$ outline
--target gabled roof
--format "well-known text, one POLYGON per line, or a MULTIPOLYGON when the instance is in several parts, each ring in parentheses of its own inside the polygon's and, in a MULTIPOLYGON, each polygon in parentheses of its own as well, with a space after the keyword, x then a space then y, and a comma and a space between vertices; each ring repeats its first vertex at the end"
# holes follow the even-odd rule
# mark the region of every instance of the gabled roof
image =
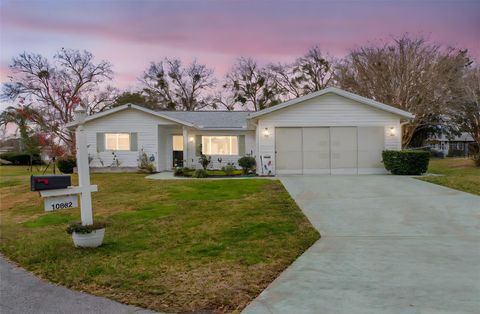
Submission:
MULTIPOLYGON (((118 112, 129 109, 134 109, 153 115, 166 119, 170 121, 186 125, 194 127, 193 125, 185 121, 183 121, 170 117, 159 112, 148 109, 137 105, 131 104, 127 104, 120 106, 101 112, 85 117, 84 123, 85 123, 107 116, 112 114, 118 112)), ((78 124, 75 120, 66 125, 68 128, 76 126, 78 124)))
POLYGON ((446 136, 445 134, 441 134, 440 136, 433 136, 429 138, 427 139, 433 141, 435 141, 433 140, 444 141, 451 141, 470 142, 474 142, 474 140, 470 133, 464 132, 463 131, 460 135, 456 135, 451 137, 446 136))
MULTIPOLYGON (((128 104, 117 107, 86 117, 83 123, 86 123, 112 114, 118 112, 129 109, 134 109, 183 125, 199 129, 224 130, 235 130, 248 129, 247 119, 250 112, 246 111, 196 111, 192 112, 180 111, 155 111, 133 104, 128 104)), ((75 127, 78 123, 74 121, 67 124, 67 128, 75 127)))
POLYGON ((270 113, 305 101, 317 97, 324 95, 328 93, 332 93, 373 107, 382 110, 395 114, 408 119, 413 119, 414 115, 406 111, 381 103, 374 100, 363 97, 334 87, 329 87, 319 91, 311 93, 307 95, 287 101, 278 105, 258 111, 249 115, 250 118, 256 118, 270 113))

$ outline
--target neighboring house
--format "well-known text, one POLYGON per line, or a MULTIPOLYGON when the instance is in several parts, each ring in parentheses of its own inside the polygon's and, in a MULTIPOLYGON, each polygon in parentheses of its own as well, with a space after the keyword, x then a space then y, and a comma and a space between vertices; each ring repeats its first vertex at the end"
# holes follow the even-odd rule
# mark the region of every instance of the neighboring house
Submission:
MULTIPOLYGON (((212 157, 212 168, 219 168, 229 162, 236 163, 241 156, 250 155, 257 157, 257 174, 364 174, 385 172, 381 159, 381 152, 385 149, 397 150, 401 148, 401 122, 413 118, 411 113, 335 88, 326 89, 256 112, 233 111, 157 112, 131 104, 118 107, 87 117, 85 126, 92 169, 115 166, 137 168, 139 154, 144 151, 155 164, 157 171, 170 170, 182 160, 184 166, 199 168, 198 157, 202 152, 212 157)), ((76 126, 74 121, 69 127, 76 126)))
POLYGON ((432 137, 427 140, 427 146, 437 151, 441 152, 445 156, 449 155, 456 156, 469 156, 469 149, 475 142, 472 136, 469 133, 463 132, 458 136, 447 138, 444 134, 439 137, 432 137))
MULTIPOLYGON (((21 138, 19 137, 9 137, 9 138, 1 140, 0 141, 0 154, 7 153, 18 153, 22 152, 22 147, 23 147, 21 138)), ((45 149, 41 149, 40 153, 40 157, 43 162, 48 163, 50 160, 48 153, 45 149)))
POLYGON ((12 152, 16 152, 20 151, 21 145, 21 138, 12 136, 7 138, 0 140, 0 154, 5 153, 12 152))

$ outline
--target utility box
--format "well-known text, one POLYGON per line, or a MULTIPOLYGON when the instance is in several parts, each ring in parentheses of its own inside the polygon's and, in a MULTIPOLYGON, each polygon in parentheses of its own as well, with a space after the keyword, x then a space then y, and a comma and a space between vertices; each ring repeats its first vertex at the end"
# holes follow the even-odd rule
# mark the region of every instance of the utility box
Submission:
POLYGON ((44 176, 31 176, 31 191, 51 190, 56 189, 64 189, 71 186, 71 177, 68 175, 46 175, 44 176))

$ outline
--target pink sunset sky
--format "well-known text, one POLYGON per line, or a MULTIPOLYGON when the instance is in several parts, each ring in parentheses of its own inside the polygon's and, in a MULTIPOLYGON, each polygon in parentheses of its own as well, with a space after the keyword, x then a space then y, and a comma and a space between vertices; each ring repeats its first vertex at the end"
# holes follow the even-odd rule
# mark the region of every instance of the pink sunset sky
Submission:
POLYGON ((368 42, 377 43, 406 32, 424 36, 435 42, 468 49, 478 62, 480 55, 480 0, 474 1, 204 1, 103 0, 13 1, 0 0, 1 49, 0 54, 0 81, 6 82, 11 58, 24 51, 40 53, 50 58, 60 47, 83 49, 93 52, 97 59, 110 60, 115 72, 114 86, 128 89, 135 88, 138 83, 138 78, 151 61, 157 61, 165 57, 177 57, 189 62, 195 58, 214 69, 220 79, 238 56, 251 56, 262 62, 292 60, 314 45, 318 45, 323 51, 334 57, 342 57, 352 48, 368 42))

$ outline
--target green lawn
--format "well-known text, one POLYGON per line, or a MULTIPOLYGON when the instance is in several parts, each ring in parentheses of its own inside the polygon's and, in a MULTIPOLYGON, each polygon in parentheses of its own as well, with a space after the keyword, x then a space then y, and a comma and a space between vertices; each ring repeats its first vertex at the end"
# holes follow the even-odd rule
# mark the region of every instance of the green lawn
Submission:
POLYGON ((92 174, 92 182, 99 185, 99 192, 93 194, 95 218, 109 221, 104 245, 96 249, 75 249, 65 229, 68 223, 79 220, 79 209, 69 209, 45 214, 39 193, 29 191, 29 177, 25 167, 2 166, 0 170, 1 216, 0 251, 9 258, 34 273, 55 283, 127 303, 161 311, 174 312, 213 310, 229 312, 240 310, 262 291, 274 278, 320 237, 301 212, 279 181, 254 179, 246 180, 176 180, 166 181, 148 180, 141 174, 92 174))
POLYGON ((421 177, 420 180, 450 187, 459 190, 475 194, 480 195, 480 167, 475 167, 473 161, 469 159, 459 158, 446 158, 444 159, 434 159, 430 161, 428 172, 442 175, 444 176, 433 176, 421 177))

